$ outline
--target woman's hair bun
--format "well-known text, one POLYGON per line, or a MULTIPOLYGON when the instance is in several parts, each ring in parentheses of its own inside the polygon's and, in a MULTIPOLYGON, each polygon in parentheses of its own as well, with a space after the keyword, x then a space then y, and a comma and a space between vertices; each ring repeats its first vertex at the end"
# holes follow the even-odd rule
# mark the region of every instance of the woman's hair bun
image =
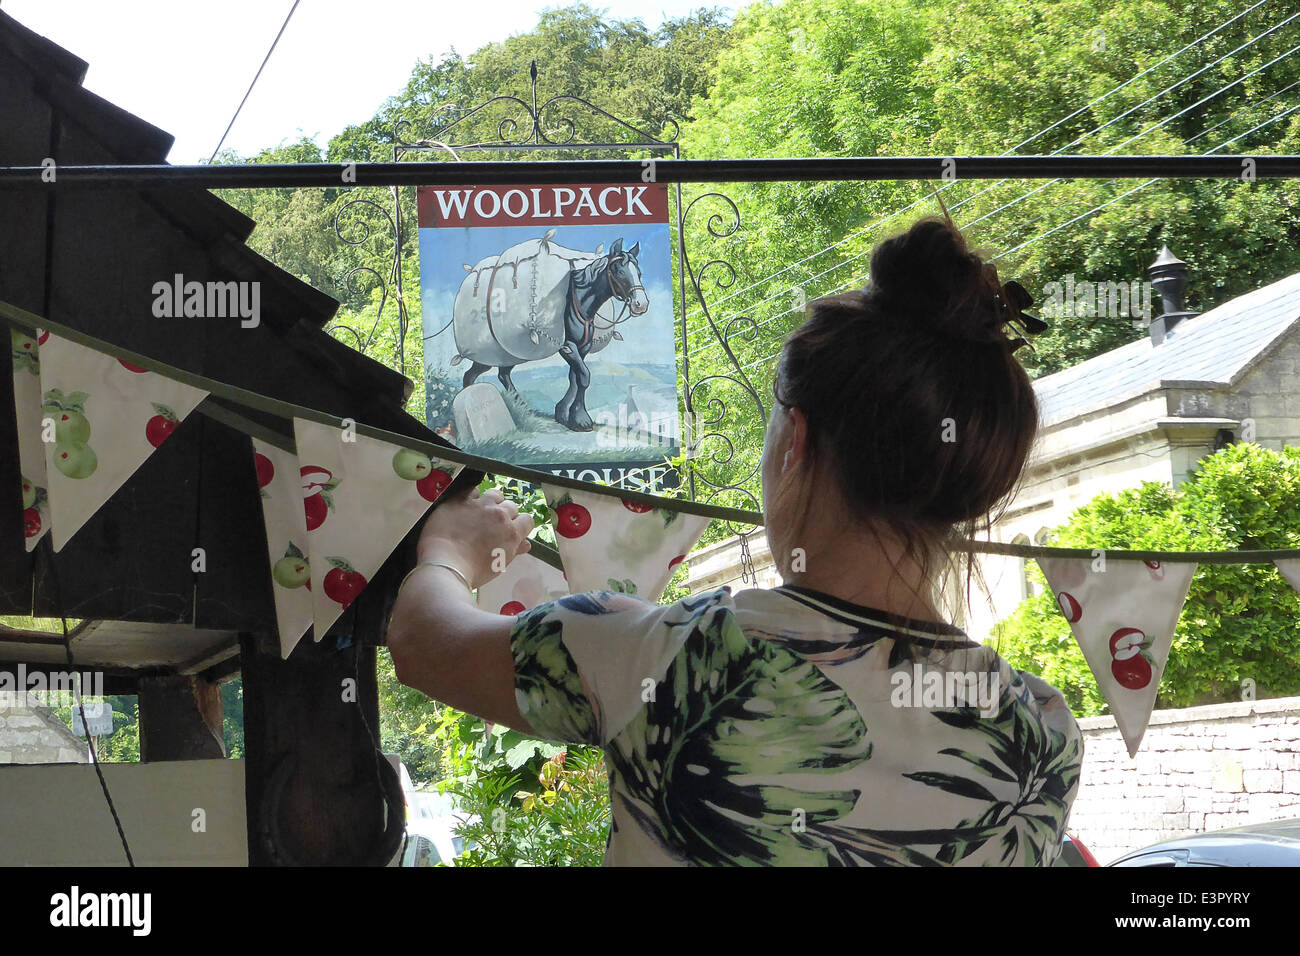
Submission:
POLYGON ((939 334, 972 341, 997 341, 998 320, 998 285, 995 268, 969 249, 963 234, 948 220, 935 217, 920 220, 905 232, 879 243, 870 258, 870 283, 866 291, 868 300, 886 314, 929 329, 939 334))

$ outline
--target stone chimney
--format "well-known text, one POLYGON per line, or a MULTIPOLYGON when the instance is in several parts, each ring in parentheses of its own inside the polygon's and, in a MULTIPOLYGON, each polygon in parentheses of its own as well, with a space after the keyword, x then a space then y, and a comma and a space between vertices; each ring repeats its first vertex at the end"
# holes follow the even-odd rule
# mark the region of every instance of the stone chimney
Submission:
POLYGON ((1184 304, 1188 266, 1174 255, 1166 245, 1161 250, 1157 258, 1147 269, 1152 286, 1160 297, 1162 310, 1160 315, 1152 319, 1149 326, 1149 332, 1153 345, 1159 346, 1180 322, 1200 313, 1185 311, 1184 304))

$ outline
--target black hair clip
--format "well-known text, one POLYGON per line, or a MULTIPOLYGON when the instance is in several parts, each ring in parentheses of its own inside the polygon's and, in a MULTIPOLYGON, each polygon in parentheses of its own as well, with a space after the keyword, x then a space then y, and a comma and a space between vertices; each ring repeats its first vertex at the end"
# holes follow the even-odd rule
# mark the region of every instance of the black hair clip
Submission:
POLYGON ((1025 336, 1034 336, 1047 330, 1048 326, 1044 320, 1023 311, 1033 305, 1033 300, 1025 288, 1018 282, 1011 280, 1002 285, 1002 293, 999 297, 1000 307, 1004 316, 1002 324, 1009 324, 1022 333, 1022 337, 1008 340, 1007 347, 1011 353, 1030 343, 1025 336))

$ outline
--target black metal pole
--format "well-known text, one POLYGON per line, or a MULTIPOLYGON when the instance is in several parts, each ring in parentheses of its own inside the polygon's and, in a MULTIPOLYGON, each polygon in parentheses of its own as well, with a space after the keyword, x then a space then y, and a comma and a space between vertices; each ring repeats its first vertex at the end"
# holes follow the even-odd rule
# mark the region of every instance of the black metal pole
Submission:
POLYGON ((903 180, 1100 178, 1111 179, 1160 178, 1227 179, 1300 178, 1300 156, 1035 156, 887 157, 687 160, 674 159, 517 162, 508 161, 314 164, 74 166, 0 167, 0 189, 38 189, 62 186, 141 189, 174 187, 214 189, 223 188, 433 185, 564 185, 589 182, 639 184, 643 183, 903 180))

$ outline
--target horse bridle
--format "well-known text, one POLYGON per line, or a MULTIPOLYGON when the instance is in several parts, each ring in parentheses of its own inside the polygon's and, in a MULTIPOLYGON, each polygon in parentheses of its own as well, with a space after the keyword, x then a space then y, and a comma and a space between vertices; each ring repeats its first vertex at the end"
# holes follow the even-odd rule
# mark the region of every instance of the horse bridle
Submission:
POLYGON ((607 270, 613 294, 626 306, 628 305, 627 299, 630 294, 638 290, 644 292, 644 286, 639 284, 620 290, 617 284, 617 276, 612 269, 613 265, 626 259, 626 253, 621 253, 614 257, 608 257, 607 262, 608 270, 607 270))
MULTIPOLYGON (((630 286, 620 289, 617 281, 618 277, 613 270, 613 265, 626 259, 626 253, 620 253, 615 256, 607 256, 607 272, 613 297, 619 300, 622 305, 622 310, 619 315, 613 318, 605 328, 612 328, 626 320, 625 316, 630 308, 629 298, 632 293, 638 290, 645 292, 644 286, 640 284, 630 286)), ((570 289, 571 305, 585 329, 583 345, 592 337, 595 319, 600 317, 597 312, 589 319, 583 316, 577 300, 575 288, 571 284, 570 289)))

